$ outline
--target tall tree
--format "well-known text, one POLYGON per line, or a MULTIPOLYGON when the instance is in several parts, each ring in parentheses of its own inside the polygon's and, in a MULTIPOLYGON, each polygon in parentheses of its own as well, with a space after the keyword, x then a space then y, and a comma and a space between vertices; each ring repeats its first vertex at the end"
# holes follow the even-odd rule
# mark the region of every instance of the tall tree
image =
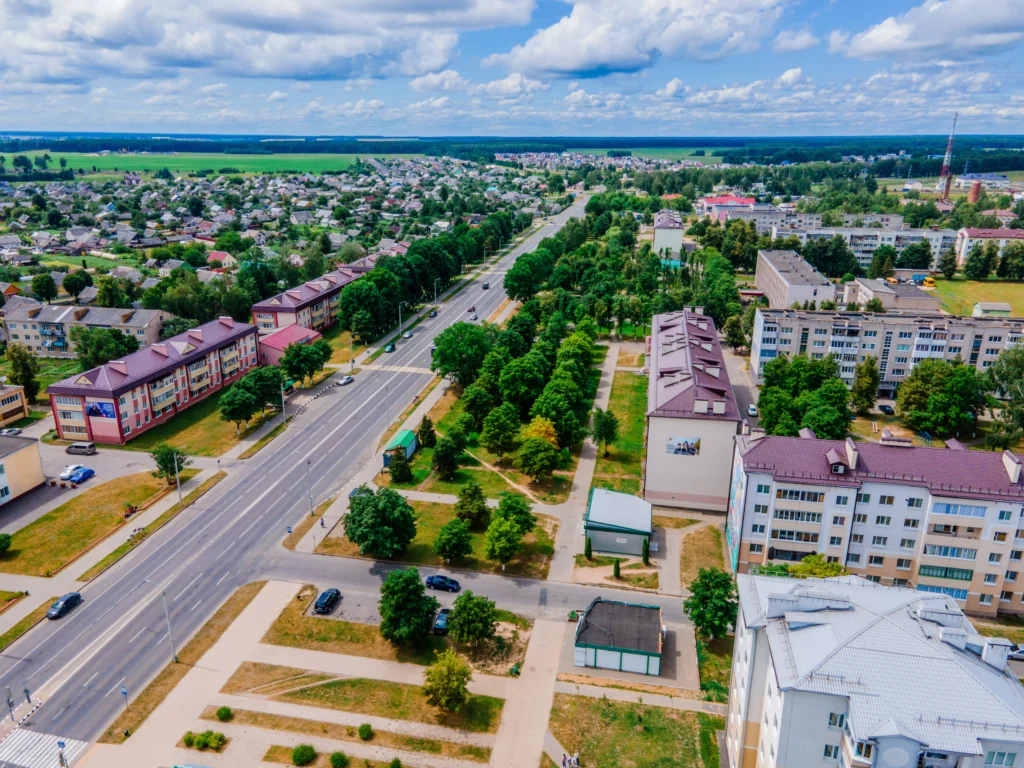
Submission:
POLYGON ((466 590, 455 599, 448 623, 449 635, 457 642, 478 647, 495 636, 498 619, 498 611, 494 602, 486 597, 476 595, 470 590, 466 590))
POLYGON ((361 548, 359 553, 377 558, 390 558, 403 553, 416 534, 416 524, 413 509, 405 498, 390 488, 379 488, 375 494, 364 488, 350 499, 349 512, 344 519, 345 535, 361 548))
POLYGON ((593 414, 593 438, 599 445, 603 443, 605 456, 609 456, 609 446, 617 439, 619 426, 618 420, 614 413, 609 409, 605 411, 599 408, 595 408, 593 414))
POLYGON ((509 403, 504 403, 490 411, 484 420, 483 427, 480 437, 480 444, 489 451, 496 454, 499 458, 513 450, 517 433, 520 426, 516 407, 509 403))
POLYGON ((424 583, 415 567, 402 570, 396 570, 389 572, 381 587, 381 595, 378 605, 378 611, 381 618, 380 630, 381 636, 390 641, 402 644, 420 643, 426 639, 432 627, 434 614, 439 606, 438 600, 426 594, 424 583))
POLYGON ((515 521, 505 518, 493 516, 485 535, 485 557, 491 560, 499 562, 504 570, 507 563, 511 561, 523 548, 523 535, 515 521))
POLYGON ((230 421, 236 423, 236 432, 240 432, 242 425, 246 424, 259 409, 252 392, 242 387, 232 386, 220 396, 219 404, 220 418, 225 421, 230 421))
POLYGON ((488 513, 487 501, 482 488, 475 480, 470 480, 460 487, 457 501, 454 509, 456 517, 472 525, 478 525, 487 519, 488 513))
POLYGON ((693 623, 698 632, 712 639, 724 637, 730 628, 735 624, 738 607, 736 586, 730 574, 716 568, 701 568, 696 579, 690 584, 691 595, 683 603, 684 611, 693 623))
POLYGON ((485 357, 490 350, 492 342, 486 330, 478 325, 466 322, 458 322, 450 326, 435 337, 435 350, 432 357, 431 370, 454 381, 462 387, 468 387, 478 376, 485 357))
POLYGON ((469 700, 468 684, 472 679, 472 673, 468 665, 458 657, 454 651, 450 648, 437 655, 433 664, 427 667, 424 673, 423 693, 428 703, 446 712, 455 712, 465 707, 469 700))
POLYGON ((39 393, 40 385, 37 378, 40 372, 40 365, 38 359, 30 353, 26 346, 19 343, 10 343, 6 351, 5 358, 11 367, 10 379, 13 384, 24 388, 24 396, 27 403, 33 403, 39 393))
POLYGON ((447 562, 467 557, 472 554, 472 540, 469 525, 464 519, 454 519, 447 522, 440 528, 433 544, 433 552, 447 562))
POLYGON ((855 411, 861 415, 866 415, 875 404, 880 383, 880 374, 876 358, 870 355, 856 365, 854 381, 851 392, 851 403, 855 411))
POLYGON ((47 273, 36 274, 32 279, 31 284, 32 291, 36 298, 44 302, 49 302, 56 298, 58 294, 58 289, 52 276, 47 273))
POLYGON ((940 272, 948 279, 952 279, 955 275, 958 267, 956 253, 952 248, 944 252, 940 258, 938 266, 940 272))
POLYGON ((192 464, 192 460, 181 451, 165 442, 159 442, 150 453, 156 465, 155 475, 166 480, 168 484, 173 484, 182 471, 192 464))
POLYGON ((450 480, 454 478, 458 468, 458 457, 460 452, 456 444, 448 435, 438 440, 432 456, 432 466, 442 480, 450 480))
POLYGON ((535 437, 529 437, 523 441, 516 455, 515 464, 520 471, 537 481, 550 477, 553 470, 557 468, 560 462, 559 452, 552 444, 543 438, 535 437))
POLYGON ((139 350, 139 342, 135 336, 127 334, 116 328, 72 326, 70 330, 70 339, 73 345, 82 371, 86 371, 139 350))

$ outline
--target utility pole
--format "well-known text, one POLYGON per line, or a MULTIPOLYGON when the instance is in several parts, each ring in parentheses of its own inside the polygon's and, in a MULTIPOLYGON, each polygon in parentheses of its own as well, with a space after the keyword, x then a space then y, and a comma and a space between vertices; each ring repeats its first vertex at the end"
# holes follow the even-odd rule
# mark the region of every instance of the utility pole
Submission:
POLYGON ((400 336, 402 332, 402 303, 400 300, 398 303, 399 320, 400 319, 398 332, 400 336))
POLYGON ((309 501, 310 511, 310 515, 314 516, 313 500, 311 492, 311 485, 309 471, 311 460, 307 459, 306 469, 307 485, 307 493, 309 501))
POLYGON ((184 507, 183 503, 181 487, 179 475, 179 452, 174 448, 175 475, 176 483, 179 499, 179 509, 184 507))
POLYGON ((437 284, 441 279, 442 278, 437 278, 434 282, 434 303, 436 306, 437 300, 437 284))
POLYGON ((350 331, 349 351, 350 353, 350 373, 354 372, 354 353, 352 336, 350 331))

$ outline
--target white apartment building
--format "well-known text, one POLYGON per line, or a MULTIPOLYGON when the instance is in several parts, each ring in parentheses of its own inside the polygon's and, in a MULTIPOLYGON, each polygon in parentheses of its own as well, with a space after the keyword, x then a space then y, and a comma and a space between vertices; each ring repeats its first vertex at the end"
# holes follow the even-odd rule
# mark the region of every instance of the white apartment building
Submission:
POLYGON ((939 258, 944 252, 954 249, 957 241, 957 233, 953 230, 925 229, 892 229, 873 227, 823 227, 808 229, 772 227, 772 238, 781 237, 796 236, 802 244, 815 239, 831 239, 838 235, 844 239, 862 267, 866 270, 870 265, 874 251, 883 245, 892 246, 899 254, 908 246, 926 240, 930 245, 932 257, 932 269, 937 271, 939 258))
POLYGON ((766 436, 757 431, 737 438, 731 479, 727 534, 729 552, 737 572, 744 573, 765 563, 794 562, 816 553, 869 580, 888 585, 916 587, 919 591, 948 595, 969 612, 991 616, 1002 613, 1024 614, 1024 486, 1019 455, 968 450, 954 440, 945 448, 913 447, 907 438, 894 438, 883 432, 881 443, 818 439, 806 428, 799 437, 766 436))
POLYGON ((836 301, 836 286, 793 250, 759 250, 756 264, 755 283, 758 290, 762 291, 769 302, 769 307, 790 307, 795 303, 815 302, 816 306, 825 301, 836 301))
POLYGON ((997 243, 1000 255, 1008 243, 1016 241, 1024 243, 1024 230, 1019 230, 1004 228, 963 228, 958 231, 955 246, 958 264, 963 267, 976 244, 983 246, 992 241, 997 243))
POLYGON ((726 742, 731 768, 804 768, 821 765, 848 768, 985 768, 1021 765, 1024 760, 1024 690, 1006 660, 1014 645, 1005 639, 980 636, 955 603, 944 595, 881 587, 853 576, 811 581, 742 575, 738 577, 739 603, 731 674, 726 742))
POLYGON ((764 364, 781 354, 790 355, 806 354, 813 359, 821 359, 828 354, 835 354, 840 366, 840 374, 847 386, 852 386, 855 364, 870 355, 877 357, 881 379, 880 392, 887 396, 908 376, 916 363, 926 358, 955 359, 958 355, 964 362, 983 370, 991 366, 1002 352, 1020 341, 1024 331, 1024 318, 1000 317, 959 317, 939 313, 908 310, 891 310, 883 314, 860 312, 830 312, 761 308, 756 312, 751 344, 751 377, 757 385, 762 384, 764 364))
MULTIPOLYGON (((755 204, 742 207, 730 207, 718 218, 725 220, 737 219, 755 223, 759 234, 771 232, 774 227, 778 227, 782 236, 786 235, 785 229, 796 228, 821 228, 823 214, 783 209, 771 204, 755 204)), ((844 214, 843 219, 843 227, 869 227, 877 225, 889 229, 902 229, 904 220, 900 214, 844 214)))

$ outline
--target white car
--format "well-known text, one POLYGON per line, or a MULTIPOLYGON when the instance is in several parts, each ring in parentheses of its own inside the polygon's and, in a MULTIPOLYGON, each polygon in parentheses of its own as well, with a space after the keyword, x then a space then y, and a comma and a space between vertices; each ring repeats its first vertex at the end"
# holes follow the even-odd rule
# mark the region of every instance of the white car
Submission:
POLYGON ((758 410, 757 406, 753 404, 749 404, 747 409, 748 417, 758 417, 758 410))
POLYGON ((407 331, 402 334, 402 338, 405 339, 411 339, 413 336, 412 332, 408 331, 407 331))
POLYGON ((22 430, 19 428, 7 428, 0 431, 0 435, 7 436, 18 436, 22 434, 22 430))
POLYGON ((345 375, 340 379, 340 384, 344 386, 350 384, 354 381, 354 377, 350 375, 345 375))
POLYGON ((65 467, 65 468, 58 477, 62 480, 67 480, 80 469, 85 469, 84 465, 78 464, 73 464, 65 467))

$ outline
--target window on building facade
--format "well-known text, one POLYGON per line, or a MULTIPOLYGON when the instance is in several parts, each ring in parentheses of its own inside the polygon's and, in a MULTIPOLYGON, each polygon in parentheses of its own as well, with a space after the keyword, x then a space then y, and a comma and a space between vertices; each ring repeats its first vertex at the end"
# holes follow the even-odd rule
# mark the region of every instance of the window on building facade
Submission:
POLYGON ((845 516, 839 516, 837 515, 832 517, 832 526, 845 526, 845 516))
POLYGON ((848 496, 837 496, 835 502, 836 506, 848 506, 848 496))
POLYGON ((910 528, 914 528, 914 529, 918 528, 920 523, 919 519, 909 518, 904 519, 904 527, 910 528))
POLYGON ((856 499, 857 503, 870 503, 871 499, 871 495, 868 493, 857 493, 856 499))
POLYGON ((877 515, 875 521, 876 525, 883 526, 889 526, 891 523, 891 516, 877 515))
POLYGON ((887 537, 883 536, 873 536, 872 541, 872 546, 887 546, 887 537))
POLYGON ((884 557, 876 555, 870 555, 867 563, 871 566, 880 567, 884 564, 884 557))

